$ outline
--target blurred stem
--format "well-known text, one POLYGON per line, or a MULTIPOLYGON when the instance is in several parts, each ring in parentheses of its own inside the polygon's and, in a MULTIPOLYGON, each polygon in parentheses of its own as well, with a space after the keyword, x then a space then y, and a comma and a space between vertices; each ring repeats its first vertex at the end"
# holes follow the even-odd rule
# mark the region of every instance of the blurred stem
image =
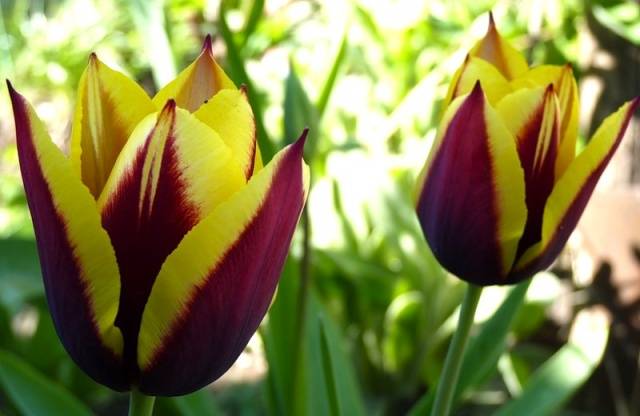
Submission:
POLYGON ((130 395, 129 416, 152 416, 153 410, 155 400, 155 396, 147 396, 135 389, 132 389, 130 395))
POLYGON ((450 412, 451 404, 456 387, 463 358, 471 327, 473 323, 475 313, 482 290, 482 287, 469 284, 462 304, 458 322, 458 326, 455 332, 446 357, 443 370, 438 383, 434 405, 431 416, 448 416, 450 412))
MULTIPOLYGON (((301 379, 304 375, 303 370, 305 367, 302 362, 305 337, 304 335, 307 318, 307 309, 311 276, 310 275, 310 246, 311 236, 310 219, 307 206, 305 207, 301 215, 303 250, 300 262, 300 284, 298 289, 296 310, 297 308, 297 318, 295 325, 293 356, 293 374, 292 376, 294 389, 298 390, 299 387, 304 385, 301 379)), ((289 414, 295 414, 297 409, 290 407, 289 414)), ((289 406, 295 406, 296 401, 293 401, 289 406)))

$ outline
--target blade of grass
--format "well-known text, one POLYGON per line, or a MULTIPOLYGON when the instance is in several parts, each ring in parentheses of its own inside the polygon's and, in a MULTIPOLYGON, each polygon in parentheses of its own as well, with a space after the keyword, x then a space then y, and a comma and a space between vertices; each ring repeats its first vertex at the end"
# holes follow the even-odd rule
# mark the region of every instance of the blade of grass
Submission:
POLYGON ((137 30, 143 42, 148 47, 142 48, 148 56, 152 73, 156 87, 159 88, 168 83, 176 77, 176 70, 171 47, 165 27, 164 5, 164 1, 155 1, 134 0, 124 3, 128 8, 137 30))
POLYGON ((347 29, 345 29, 338 50, 336 54, 330 71, 324 84, 316 105, 318 118, 322 118, 337 78, 338 73, 344 61, 348 44, 347 39, 347 29))
POLYGON ((227 2, 223 1, 220 3, 219 16, 219 30, 227 49, 227 57, 232 77, 236 83, 245 84, 247 87, 248 98, 254 113, 259 144, 263 159, 265 163, 269 161, 275 153, 274 145, 270 139, 264 125, 263 114, 263 108, 261 99, 254 85, 247 74, 239 48, 228 25, 226 18, 226 14, 227 2))

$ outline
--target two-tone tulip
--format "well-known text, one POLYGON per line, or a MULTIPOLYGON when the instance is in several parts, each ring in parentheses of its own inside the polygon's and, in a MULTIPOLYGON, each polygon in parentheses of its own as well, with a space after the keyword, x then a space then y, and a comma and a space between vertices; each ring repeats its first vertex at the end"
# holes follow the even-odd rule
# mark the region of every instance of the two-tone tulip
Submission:
POLYGON ((35 231, 47 298, 57 333, 73 360, 96 381, 119 391, 135 388, 148 395, 178 395, 193 391, 220 377, 238 357, 265 315, 273 295, 308 191, 308 169, 302 159, 304 136, 281 151, 263 168, 257 144, 252 110, 242 89, 237 89, 213 58, 209 37, 196 60, 151 99, 137 84, 92 56, 81 79, 72 131, 70 157, 65 156, 54 144, 30 104, 9 85, 14 112, 20 166, 35 231))
POLYGON ((582 152, 575 156, 579 108, 576 82, 570 66, 545 65, 529 68, 523 56, 500 36, 491 17, 486 37, 476 44, 454 76, 445 103, 446 108, 433 146, 417 184, 417 214, 426 239, 438 261, 450 272, 471 283, 482 285, 514 283, 548 267, 560 252, 578 221, 601 175, 619 144, 640 98, 628 102, 603 122, 582 152))

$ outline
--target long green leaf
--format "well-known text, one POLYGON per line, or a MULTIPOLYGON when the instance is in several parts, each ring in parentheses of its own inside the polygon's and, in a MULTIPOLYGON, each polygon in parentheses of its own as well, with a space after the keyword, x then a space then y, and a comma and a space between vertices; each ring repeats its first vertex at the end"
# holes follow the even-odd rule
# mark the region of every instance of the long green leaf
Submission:
POLYGON ((289 74, 286 79, 285 84, 284 113, 284 130, 286 143, 290 143, 297 139, 305 128, 310 128, 305 146, 305 160, 310 161, 317 145, 318 131, 318 115, 317 110, 310 101, 295 70, 293 64, 290 64, 289 74))
POLYGON ((318 118, 322 118, 334 86, 340 69, 344 61, 348 44, 347 39, 347 31, 345 30, 330 71, 324 84, 317 102, 317 108, 318 118))
POLYGON ((166 398, 158 398, 154 415, 158 416, 165 415, 198 416, 203 415, 213 416, 223 414, 215 401, 211 391, 205 388, 188 395, 166 398))
POLYGON ((252 34, 255 30, 259 22, 263 12, 264 8, 264 0, 254 0, 250 9, 246 23, 243 30, 243 44, 246 44, 248 40, 252 34))
POLYGON ((600 362, 607 344, 608 329, 606 325, 596 330, 590 328, 585 332, 582 339, 571 341, 560 349, 535 372, 524 387, 522 394, 508 403, 494 415, 497 416, 540 416, 556 414, 565 402, 586 382, 600 362))
POLYGON ((0 350, 0 383, 15 406, 26 416, 35 416, 55 414, 70 416, 87 416, 92 414, 89 408, 63 388, 45 377, 19 358, 8 351, 0 350))
POLYGON ((165 28, 164 1, 131 0, 124 3, 129 9, 129 10, 137 30, 145 45, 148 46, 142 49, 148 56, 155 84, 157 88, 161 88, 175 78, 176 74, 175 64, 169 39, 165 28))
POLYGON ((245 84, 247 87, 248 98, 253 109, 258 137, 258 141, 263 158, 265 162, 269 161, 275 153, 274 146, 269 137, 264 124, 263 117, 263 109, 261 100, 255 87, 248 75, 246 71, 240 50, 228 25, 226 18, 227 1, 221 1, 219 12, 219 30, 227 49, 227 59, 229 64, 232 77, 235 82, 245 84))
POLYGON ((324 323, 320 317, 319 319, 319 324, 321 339, 322 360, 325 378, 325 385, 330 405, 332 416, 341 416, 342 414, 336 382, 336 377, 334 369, 334 364, 329 344, 330 345, 324 323))
MULTIPOLYGON (((531 278, 512 289, 506 299, 494 314, 482 327, 479 333, 471 339, 464 356, 457 388, 453 400, 454 406, 467 391, 477 386, 486 380, 496 368, 499 359, 505 350, 506 340, 510 326, 516 314, 524 299, 531 280, 531 278)), ((432 388, 428 393, 424 395, 412 409, 409 414, 415 416, 429 414, 435 397, 435 393, 432 388)))

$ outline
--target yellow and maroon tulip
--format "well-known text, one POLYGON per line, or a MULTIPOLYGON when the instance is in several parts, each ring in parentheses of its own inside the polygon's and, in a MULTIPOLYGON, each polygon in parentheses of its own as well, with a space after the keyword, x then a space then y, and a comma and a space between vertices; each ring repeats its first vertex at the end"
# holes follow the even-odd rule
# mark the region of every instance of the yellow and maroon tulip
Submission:
POLYGON ((306 133, 263 166, 256 141, 253 114, 243 89, 237 89, 213 59, 209 37, 196 60, 152 99, 135 83, 92 56, 81 80, 72 132, 70 157, 66 157, 52 142, 30 104, 9 85, 14 112, 20 166, 37 241, 48 302, 59 337, 75 362, 97 381, 119 391, 135 387, 148 395, 177 395, 194 391, 221 376, 237 358, 264 317, 273 295, 308 189, 308 169, 301 157, 306 133))
POLYGON ((418 181, 417 212, 424 235, 438 261, 449 271, 467 281, 478 285, 507 284, 522 280, 549 266, 558 255, 578 221, 599 178, 619 144, 640 98, 626 103, 603 122, 580 155, 575 155, 579 108, 576 82, 570 66, 546 65, 530 68, 521 54, 500 37, 491 17, 487 35, 475 45, 454 77, 445 104, 446 108, 432 149, 418 181))

